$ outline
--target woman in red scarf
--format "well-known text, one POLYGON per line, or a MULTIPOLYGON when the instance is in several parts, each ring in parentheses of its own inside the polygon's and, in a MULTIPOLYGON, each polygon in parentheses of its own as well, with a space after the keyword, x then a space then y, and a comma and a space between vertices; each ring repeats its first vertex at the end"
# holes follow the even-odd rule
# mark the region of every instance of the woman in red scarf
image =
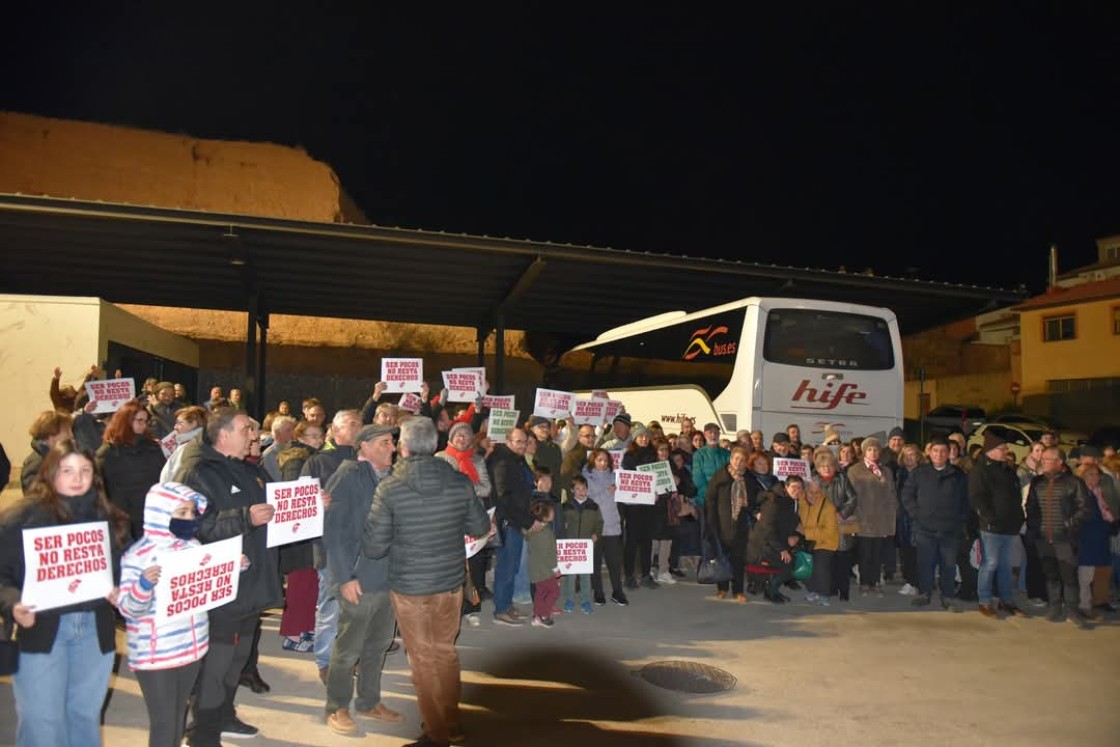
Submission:
MULTIPOLYGON (((477 497, 488 511, 493 505, 491 482, 483 456, 476 447, 473 432, 470 425, 465 422, 455 422, 449 430, 447 448, 435 456, 443 458, 471 480, 477 497)), ((464 592, 462 614, 466 616, 469 624, 476 627, 481 624, 477 614, 480 610, 481 591, 484 587, 486 567, 490 551, 485 548, 467 560, 468 572, 464 592)))

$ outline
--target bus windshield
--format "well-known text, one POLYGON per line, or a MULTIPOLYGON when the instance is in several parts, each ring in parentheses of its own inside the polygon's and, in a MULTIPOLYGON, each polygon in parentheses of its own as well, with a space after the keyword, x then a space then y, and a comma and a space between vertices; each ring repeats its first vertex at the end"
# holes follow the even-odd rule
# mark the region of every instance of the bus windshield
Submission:
POLYGON ((781 364, 815 368, 840 368, 856 370, 890 370, 895 365, 892 341, 888 325, 885 319, 870 316, 814 309, 774 309, 768 313, 762 354, 766 361, 781 364))

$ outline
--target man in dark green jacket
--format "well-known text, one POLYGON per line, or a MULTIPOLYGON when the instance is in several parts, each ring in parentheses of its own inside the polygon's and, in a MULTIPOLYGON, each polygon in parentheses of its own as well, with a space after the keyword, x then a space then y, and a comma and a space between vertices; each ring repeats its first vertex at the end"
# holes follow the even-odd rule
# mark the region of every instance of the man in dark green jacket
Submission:
POLYGON ((424 734, 416 745, 446 745, 461 734, 459 719, 460 669, 455 643, 459 630, 465 567, 464 535, 481 536, 489 532, 490 520, 469 479, 442 459, 434 458, 438 437, 434 424, 426 418, 413 418, 402 424, 399 445, 400 457, 391 475, 378 485, 364 530, 363 551, 372 558, 389 558, 390 596, 405 647, 408 651, 419 708, 424 721, 424 734))

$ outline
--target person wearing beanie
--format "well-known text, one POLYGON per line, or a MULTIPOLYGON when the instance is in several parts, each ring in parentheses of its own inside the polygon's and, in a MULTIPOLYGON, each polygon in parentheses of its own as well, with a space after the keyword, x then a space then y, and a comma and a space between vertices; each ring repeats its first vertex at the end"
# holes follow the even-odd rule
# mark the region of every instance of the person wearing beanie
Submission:
MULTIPOLYGON (((529 432, 536 441, 536 451, 534 457, 534 465, 548 470, 549 474, 556 476, 560 475, 563 462, 563 456, 560 446, 552 439, 552 423, 549 419, 534 415, 529 422, 529 432)), ((559 480, 553 480, 549 493, 554 502, 559 503, 560 499, 560 491, 559 480)))
POLYGON ((978 516, 983 559, 978 572, 977 589, 980 614, 992 619, 999 619, 1001 611, 1020 616, 1025 614, 1013 603, 1012 570, 1012 549, 1024 522, 1021 490, 1016 470, 1006 462, 1007 445, 1005 440, 991 429, 985 429, 983 451, 968 475, 968 495, 971 508, 978 516), (998 588, 998 606, 993 603, 993 581, 998 588))
MULTIPOLYGON (((652 589, 660 588, 650 574, 652 565, 652 543, 654 519, 656 509, 655 505, 623 504, 620 509, 625 524, 623 562, 626 589, 634 590, 641 586, 652 589)), ((632 441, 621 461, 621 467, 625 470, 635 470, 640 466, 657 461, 657 450, 651 443, 650 432, 641 422, 634 424, 631 433, 632 441)))
POLYGON ((831 424, 824 427, 822 445, 827 446, 839 445, 841 441, 840 435, 831 424))
POLYGON ((861 442, 861 457, 847 469, 847 477, 856 495, 854 511, 860 527, 858 549, 860 591, 866 594, 873 590, 882 595, 881 572, 884 545, 891 541, 895 531, 898 500, 893 468, 881 461, 882 447, 878 438, 868 437, 861 442))
POLYGON ((612 429, 604 435, 598 447, 608 450, 619 450, 628 448, 634 439, 631 430, 632 421, 630 415, 625 412, 620 412, 613 418, 612 429))
POLYGON ((772 440, 771 455, 775 458, 788 458, 797 452, 792 452, 792 446, 790 436, 785 432, 779 432, 774 435, 772 440))

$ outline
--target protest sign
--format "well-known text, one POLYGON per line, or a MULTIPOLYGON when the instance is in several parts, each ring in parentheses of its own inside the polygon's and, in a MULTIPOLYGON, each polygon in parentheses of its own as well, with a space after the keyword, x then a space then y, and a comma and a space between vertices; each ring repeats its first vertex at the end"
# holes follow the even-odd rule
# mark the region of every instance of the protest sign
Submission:
POLYGON ((25 572, 20 601, 39 612, 104 597, 114 589, 108 522, 100 522, 22 529, 25 572))
POLYGON ((482 404, 484 408, 497 409, 503 409, 512 410, 514 407, 514 395, 484 395, 482 399, 482 404))
POLYGON ((456 367, 450 370, 457 372, 462 372, 475 374, 479 383, 479 387, 478 392, 481 394, 488 391, 487 376, 485 367, 456 367))
POLYGON ((159 440, 159 444, 163 453, 165 459, 169 458, 179 445, 178 436, 179 436, 178 432, 174 430, 163 438, 159 440))
POLYGON ((572 412, 574 422, 578 425, 588 424, 597 426, 604 422, 607 403, 606 399, 576 399, 573 404, 574 408, 572 412))
POLYGON ((274 547, 308 539, 321 537, 323 533, 323 507, 320 495, 320 484, 317 478, 305 476, 294 481, 270 483, 266 484, 266 501, 276 509, 272 519, 267 525, 267 547, 274 547))
POLYGON ((411 392, 405 392, 401 397, 397 404, 400 409, 414 413, 418 413, 423 405, 423 399, 418 395, 411 392))
POLYGON ((655 476, 651 473, 642 472, 634 470, 616 470, 615 475, 615 483, 616 487, 615 498, 615 503, 628 503, 653 505, 656 501, 656 495, 654 491, 655 476))
POLYGON ((423 360, 416 358, 383 358, 381 362, 381 381, 385 382, 385 392, 420 392, 423 381, 423 360))
POLYGON ((774 474, 780 481, 784 482, 788 476, 796 475, 808 480, 810 474, 810 467, 808 461, 799 459, 775 457, 773 461, 773 466, 774 474))
POLYGON ((539 388, 536 391, 533 415, 539 416, 551 419, 562 417, 571 411, 575 395, 569 392, 539 388))
POLYGON ((160 558, 161 574, 155 589, 155 617, 158 624, 222 606, 235 600, 238 593, 243 545, 241 535, 193 548, 163 554, 160 558))
POLYGON ((483 388, 483 380, 477 370, 451 370, 442 372, 444 388, 448 391, 448 402, 474 402, 483 388))
POLYGON ((136 397, 135 390, 135 382, 131 377, 106 380, 92 380, 85 383, 89 399, 96 404, 92 414, 110 413, 119 410, 122 405, 136 397))
POLYGON ((654 488, 654 492, 658 495, 676 490, 676 483, 673 477, 669 461, 657 461, 637 466, 637 470, 641 472, 652 473, 655 477, 654 488))
POLYGON ((616 471, 620 469, 622 458, 625 452, 624 448, 615 450, 607 450, 612 460, 612 470, 616 471))
POLYGON ((604 414, 604 421, 612 421, 621 412, 622 402, 618 400, 606 400, 607 402, 606 408, 604 414))
POLYGON ((557 558, 558 566, 562 575, 572 575, 589 574, 593 572, 593 543, 591 539, 560 539, 556 541, 557 547, 557 558))
POLYGON ((476 554, 486 545, 490 538, 496 531, 494 516, 495 508, 490 508, 487 512, 491 522, 489 531, 485 534, 477 538, 469 535, 464 535, 466 555, 468 559, 476 554))
POLYGON ((520 410, 500 409, 490 410, 487 434, 491 441, 495 444, 504 442, 509 431, 518 425, 518 419, 520 414, 520 410))
POLYGON ((602 399, 606 400, 609 399, 609 393, 605 390, 592 390, 591 394, 591 398, 596 399, 602 399))

